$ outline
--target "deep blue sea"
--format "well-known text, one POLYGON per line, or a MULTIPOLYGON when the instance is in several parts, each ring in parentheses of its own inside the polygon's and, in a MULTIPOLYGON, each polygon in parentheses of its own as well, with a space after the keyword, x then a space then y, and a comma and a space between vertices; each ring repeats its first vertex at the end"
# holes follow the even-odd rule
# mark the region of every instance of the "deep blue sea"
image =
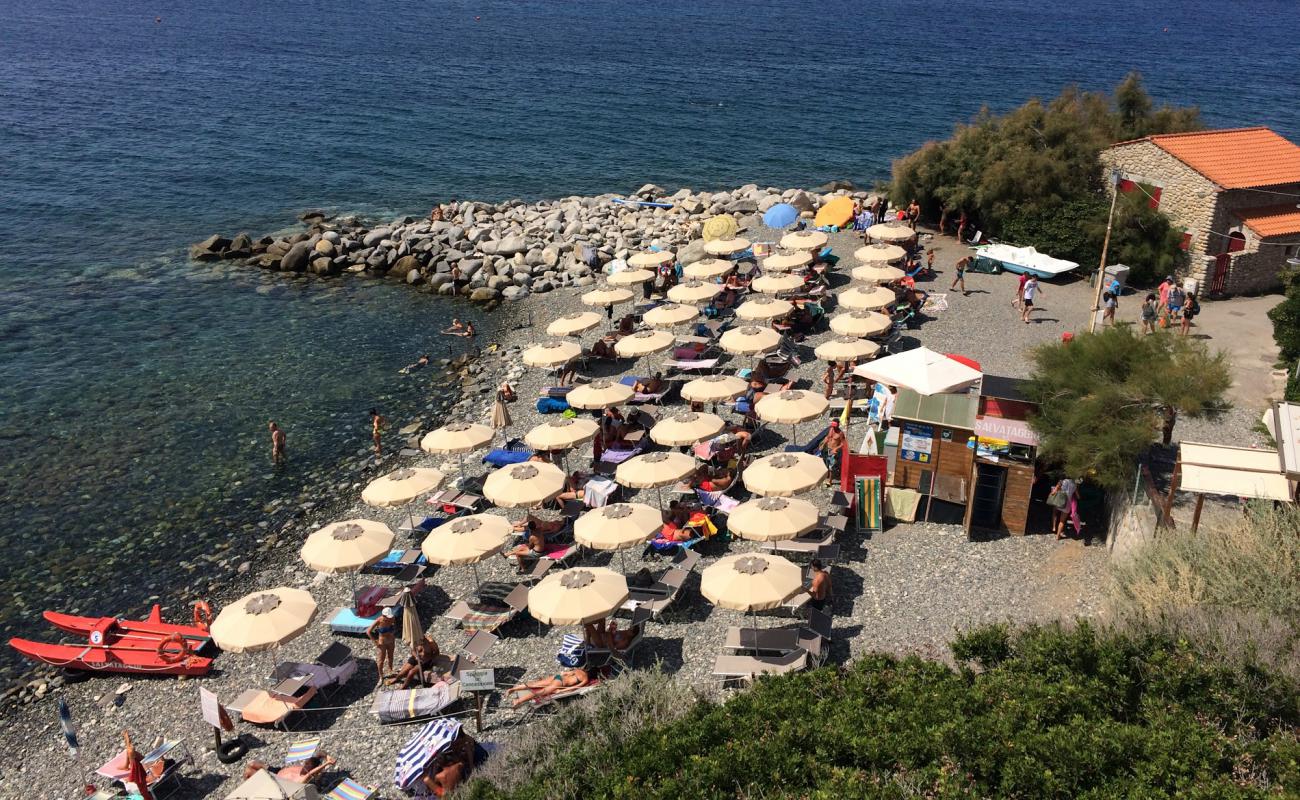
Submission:
POLYGON ((1134 68, 1162 102, 1200 105, 1212 126, 1265 125, 1300 140, 1300 5, 1293 0, 1099 0, 1083 3, 1019 0, 716 3, 694 0, 339 2, 0 0, 0 553, 0 634, 30 628, 39 609, 50 605, 106 612, 107 586, 143 599, 174 580, 167 565, 234 538, 271 497, 300 491, 307 473, 364 447, 366 409, 378 403, 397 418, 425 402, 430 388, 393 374, 436 340, 432 331, 466 308, 374 280, 305 281, 186 263, 184 246, 213 232, 262 232, 287 227, 306 207, 369 213, 425 213, 434 201, 632 190, 648 180, 667 186, 814 185, 839 177, 867 185, 888 175, 889 162, 987 106, 1002 110, 1070 84, 1105 90, 1134 68), (284 473, 267 469, 264 425, 271 416, 288 426, 295 460, 284 473))

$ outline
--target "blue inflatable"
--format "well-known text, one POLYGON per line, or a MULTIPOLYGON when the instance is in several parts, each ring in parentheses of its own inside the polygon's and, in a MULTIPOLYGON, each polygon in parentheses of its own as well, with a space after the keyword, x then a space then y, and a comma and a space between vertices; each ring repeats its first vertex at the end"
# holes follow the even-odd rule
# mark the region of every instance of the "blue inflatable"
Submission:
POLYGON ((763 216, 763 224, 771 228, 784 228, 794 223, 799 218, 799 211, 793 206, 786 203, 780 203, 770 208, 763 216))

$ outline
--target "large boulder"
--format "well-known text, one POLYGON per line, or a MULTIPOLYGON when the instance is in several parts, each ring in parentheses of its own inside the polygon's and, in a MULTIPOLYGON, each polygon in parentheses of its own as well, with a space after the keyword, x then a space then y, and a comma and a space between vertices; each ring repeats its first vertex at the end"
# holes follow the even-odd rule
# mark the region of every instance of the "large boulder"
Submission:
POLYGON ((527 287, 519 286, 509 286, 501 293, 504 299, 513 301, 522 299, 529 295, 530 291, 527 287))
POLYGON ((246 233, 241 232, 234 237, 225 251, 223 252, 222 257, 227 259, 246 258, 250 256, 253 251, 253 243, 250 236, 246 233))
POLYGON ((504 237, 496 243, 495 254, 505 256, 512 256, 518 253, 523 253, 527 251, 528 247, 525 237, 518 235, 504 237))
POLYGON ((202 241, 191 245, 189 249, 190 258, 197 261, 209 261, 221 258, 221 254, 229 248, 232 240, 215 234, 202 241))
POLYGON ((363 244, 367 247, 371 247, 376 245, 389 236, 391 230, 386 227, 380 227, 372 230, 363 237, 363 244))
POLYGON ((651 183, 647 183, 635 192, 634 196, 646 199, 653 199, 664 195, 665 190, 661 187, 651 183))
POLYGON ((705 242, 701 239, 695 239, 688 244, 677 251, 677 256, 678 262, 685 266, 696 262, 702 260, 708 256, 705 250, 705 242))
POLYGON ((327 256, 332 256, 335 252, 335 244, 329 240, 322 238, 316 242, 313 249, 318 253, 327 256))
POLYGON ((502 294, 496 289, 484 286, 474 289, 468 298, 474 302, 488 302, 497 300, 502 294))
POLYGON ((320 275, 327 275, 336 274, 337 270, 333 259, 325 256, 319 256, 311 260, 308 271, 313 274, 320 275))
POLYGON ((725 206, 726 212, 736 214, 751 214, 757 212, 757 204, 754 200, 747 197, 743 197, 732 201, 725 206))
POLYGON ((812 190, 821 194, 830 194, 841 190, 851 192, 856 189, 855 185, 851 182, 846 180, 833 180, 812 190))
POLYGON ((307 269, 312 250, 310 245, 304 240, 293 245, 283 257, 279 265, 282 271, 303 272, 307 269))
POLYGON ((799 212, 812 212, 814 208, 813 200, 809 197, 807 193, 800 191, 793 196, 789 201, 790 205, 794 206, 799 212))
POLYGON ((397 259, 392 265, 389 274, 395 277, 406 278, 411 271, 415 271, 418 277, 418 271, 422 265, 418 257, 412 255, 408 255, 397 259))

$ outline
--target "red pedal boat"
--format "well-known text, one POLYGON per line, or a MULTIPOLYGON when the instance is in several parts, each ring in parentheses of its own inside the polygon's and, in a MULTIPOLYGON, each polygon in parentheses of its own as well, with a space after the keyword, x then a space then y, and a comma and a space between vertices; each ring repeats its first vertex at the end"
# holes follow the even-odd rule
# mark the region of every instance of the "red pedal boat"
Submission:
POLYGON ((214 649, 207 628, 212 613, 205 602, 195 606, 195 625, 179 625, 162 622, 159 605, 154 605, 147 620, 139 621, 110 617, 81 617, 46 610, 42 615, 53 626, 68 633, 85 637, 85 642, 72 644, 39 642, 17 638, 10 639, 9 645, 27 658, 62 668, 91 671, 197 676, 206 674, 211 668, 213 657, 204 654, 214 649))

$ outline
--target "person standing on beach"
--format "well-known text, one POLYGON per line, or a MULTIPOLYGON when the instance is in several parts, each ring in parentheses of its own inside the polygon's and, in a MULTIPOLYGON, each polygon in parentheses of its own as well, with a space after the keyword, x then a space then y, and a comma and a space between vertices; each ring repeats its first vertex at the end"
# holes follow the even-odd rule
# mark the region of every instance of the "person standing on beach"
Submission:
POLYGON ((370 625, 366 631, 366 635, 372 642, 376 649, 376 661, 380 686, 391 675, 394 669, 394 658, 396 635, 395 613, 392 607, 385 607, 377 618, 370 625))
POLYGON ((268 426, 270 434, 272 446, 272 461, 274 465, 281 465, 285 462, 286 456, 285 448, 286 444, 286 434, 277 425, 275 421, 269 421, 268 426))
POLYGON ((369 412, 372 426, 372 436, 376 457, 382 457, 382 428, 386 427, 388 423, 387 419, 378 413, 376 409, 372 408, 369 412))
POLYGON ((810 599, 809 606, 819 611, 825 611, 828 604, 831 600, 832 584, 830 575, 820 559, 814 559, 811 563, 811 578, 809 590, 810 599))
POLYGON ((1200 308, 1195 293, 1188 293, 1182 311, 1180 330, 1181 336, 1188 336, 1193 318, 1199 314, 1200 308))
POLYGON ((1025 324, 1029 324, 1030 320, 1029 318, 1033 310, 1035 298, 1039 292, 1039 281, 1032 275, 1025 281, 1022 292, 1023 307, 1022 318, 1025 324))
POLYGON ((835 361, 828 361, 827 370, 823 377, 824 393, 827 400, 833 396, 836 379, 837 365, 835 361))
MULTIPOLYGON (((969 295, 964 282, 964 277, 966 270, 972 259, 969 255, 959 260, 955 265, 956 275, 952 283, 950 290, 955 290, 959 284, 964 297, 969 295)), ((928 258, 931 271, 933 270, 934 251, 930 249, 928 258)))
POLYGON ((1114 295, 1108 290, 1103 293, 1103 313, 1102 322, 1103 326, 1107 324, 1115 325, 1115 316, 1117 308, 1117 302, 1114 295))
POLYGON ((915 232, 919 219, 921 209, 917 201, 913 198, 907 209, 907 219, 911 229, 915 232))
POLYGON ((1022 273, 1019 277, 1013 301, 1013 307, 1020 309, 1024 308, 1022 302, 1025 285, 1029 278, 1029 274, 1022 273))

